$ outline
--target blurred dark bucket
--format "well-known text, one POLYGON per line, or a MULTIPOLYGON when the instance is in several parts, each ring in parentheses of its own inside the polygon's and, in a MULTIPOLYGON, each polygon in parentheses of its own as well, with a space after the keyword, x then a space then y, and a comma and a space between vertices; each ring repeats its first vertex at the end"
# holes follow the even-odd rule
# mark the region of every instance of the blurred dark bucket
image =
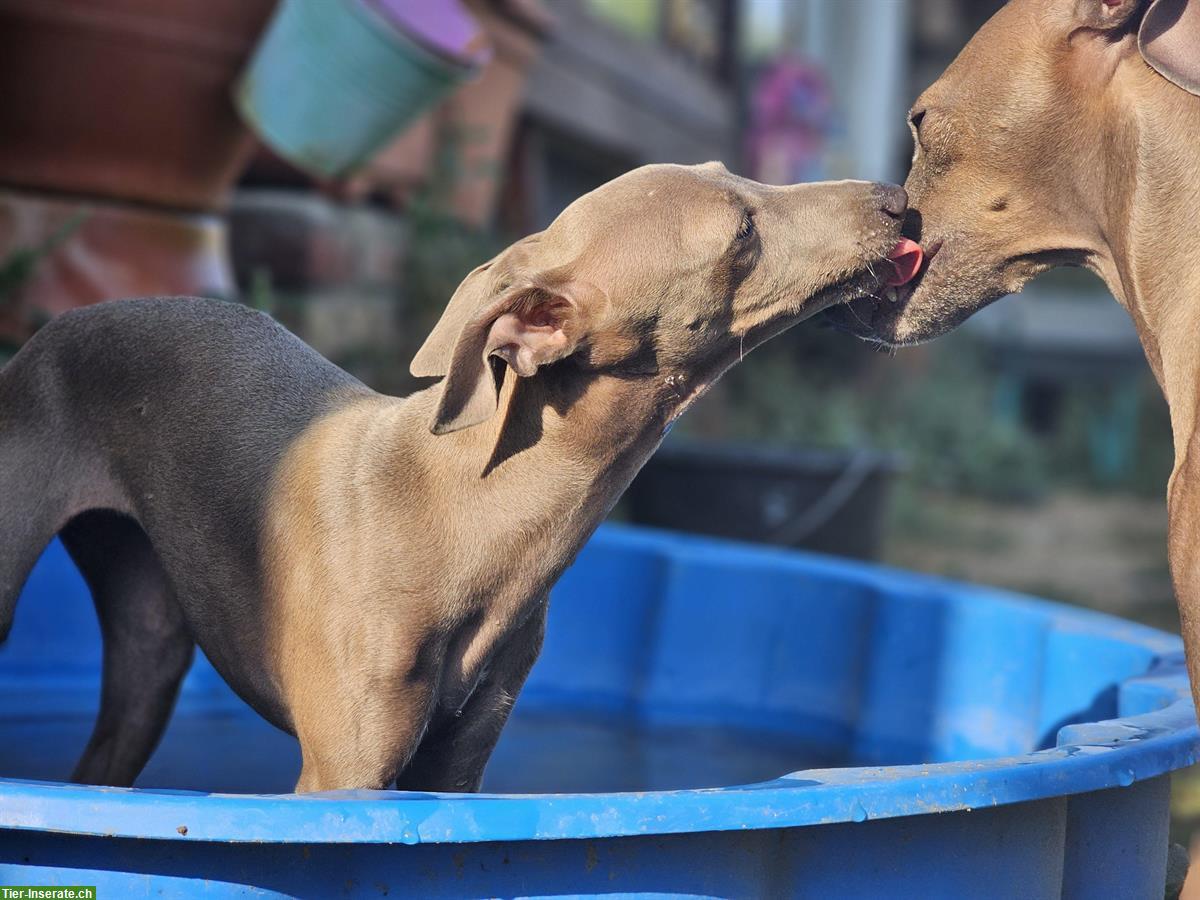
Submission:
POLYGON ((767 449, 742 445, 668 444, 659 449, 635 479, 626 495, 630 519, 639 524, 761 543, 800 548, 865 560, 879 559, 883 544, 887 504, 894 477, 903 469, 898 456, 866 450, 767 449))

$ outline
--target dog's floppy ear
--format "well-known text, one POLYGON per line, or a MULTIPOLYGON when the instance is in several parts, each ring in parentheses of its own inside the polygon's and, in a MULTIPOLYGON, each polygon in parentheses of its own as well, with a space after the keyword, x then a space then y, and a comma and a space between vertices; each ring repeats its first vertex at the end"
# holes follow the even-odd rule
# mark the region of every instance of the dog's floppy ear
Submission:
POLYGON ((531 246, 536 245, 541 237, 540 233, 525 237, 468 274, 455 291, 441 317, 410 363, 410 374, 419 377, 441 377, 447 374, 454 346, 464 326, 491 300, 497 283, 511 276, 513 269, 526 264, 526 257, 531 246))
POLYGON ((1193 94, 1200 95, 1200 0, 1075 0, 1076 17, 1084 26, 1108 32, 1136 26, 1138 47, 1147 64, 1173 83, 1193 94), (1136 14, 1144 10, 1141 21, 1137 23, 1136 14))
POLYGON ((1148 64, 1171 82, 1191 93, 1200 96, 1200 0, 1152 0, 1140 27, 1138 38, 1139 49, 1148 64))
POLYGON ((479 312, 490 296, 494 275, 491 271, 497 260, 493 259, 470 272, 455 291, 437 323, 410 363, 410 373, 417 377, 437 377, 446 376, 455 342, 467 322, 479 312))
POLYGON ((440 399, 430 427, 434 434, 444 434, 481 423, 496 412, 503 373, 493 370, 493 359, 502 361, 519 377, 531 377, 542 366, 572 355, 586 337, 604 299, 603 294, 590 286, 569 282, 555 287, 530 284, 510 288, 475 314, 463 327, 452 349, 440 399))

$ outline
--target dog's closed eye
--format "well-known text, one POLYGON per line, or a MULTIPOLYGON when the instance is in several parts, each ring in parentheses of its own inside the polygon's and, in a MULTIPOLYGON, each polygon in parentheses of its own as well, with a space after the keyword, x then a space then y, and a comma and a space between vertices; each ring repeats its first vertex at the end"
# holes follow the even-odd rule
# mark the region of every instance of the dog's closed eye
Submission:
POLYGON ((755 265, 761 250, 761 243, 756 226, 753 209, 747 208, 743 212, 737 231, 727 256, 730 266, 730 273, 734 284, 739 283, 755 265))
POLYGON ((744 242, 753 236, 755 229, 754 215, 752 210, 747 209, 743 213, 738 229, 735 235, 735 241, 740 243, 744 242))

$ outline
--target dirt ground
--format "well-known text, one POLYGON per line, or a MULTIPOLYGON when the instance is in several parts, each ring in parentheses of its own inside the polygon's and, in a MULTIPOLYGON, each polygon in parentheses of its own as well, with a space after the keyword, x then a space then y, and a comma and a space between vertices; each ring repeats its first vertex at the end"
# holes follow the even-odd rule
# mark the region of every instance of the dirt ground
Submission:
POLYGON ((932 494, 902 499, 885 555, 892 565, 1019 590, 1046 598, 1086 606, 1177 632, 1178 622, 1167 566, 1165 501, 1134 496, 1061 492, 1037 504, 1008 504, 932 494))
MULTIPOLYGON (((900 496, 886 551, 886 561, 891 565, 1019 590, 1050 599, 1082 605, 1178 633, 1178 618, 1166 563, 1166 500, 1131 496, 1062 492, 1034 505, 1016 505, 941 495, 900 496)), ((1199 765, 1173 776, 1171 840, 1189 847, 1193 864, 1183 900, 1200 900, 1200 769, 1199 765)))

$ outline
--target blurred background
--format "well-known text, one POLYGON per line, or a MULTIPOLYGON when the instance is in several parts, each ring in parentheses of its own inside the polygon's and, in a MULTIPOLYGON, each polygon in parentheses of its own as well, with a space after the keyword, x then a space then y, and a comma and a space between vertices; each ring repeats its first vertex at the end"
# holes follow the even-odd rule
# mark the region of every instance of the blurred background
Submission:
MULTIPOLYGON (((723 161, 733 171, 771 183, 846 177, 903 181, 911 151, 904 111, 1000 4, 999 0, 486 0, 422 5, 385 0, 50 0, 0 0, 0 361, 50 317, 68 308, 121 296, 184 293, 236 298, 270 313, 330 358, 382 392, 405 393, 418 386, 406 366, 463 275, 514 239, 546 226, 576 196, 641 163, 723 161), (388 29, 407 37, 407 51, 379 43, 388 29), (332 20, 330 10, 353 8, 356 20, 332 20)), ((1178 630, 1166 559, 1165 487, 1172 459, 1167 415, 1128 318, 1094 276, 1054 272, 932 345, 890 354, 807 323, 756 351, 688 414, 613 515, 629 520, 815 549, 1021 590, 1178 630)), ((1185 777, 1175 789, 1180 839, 1200 816, 1200 794, 1185 777)))

